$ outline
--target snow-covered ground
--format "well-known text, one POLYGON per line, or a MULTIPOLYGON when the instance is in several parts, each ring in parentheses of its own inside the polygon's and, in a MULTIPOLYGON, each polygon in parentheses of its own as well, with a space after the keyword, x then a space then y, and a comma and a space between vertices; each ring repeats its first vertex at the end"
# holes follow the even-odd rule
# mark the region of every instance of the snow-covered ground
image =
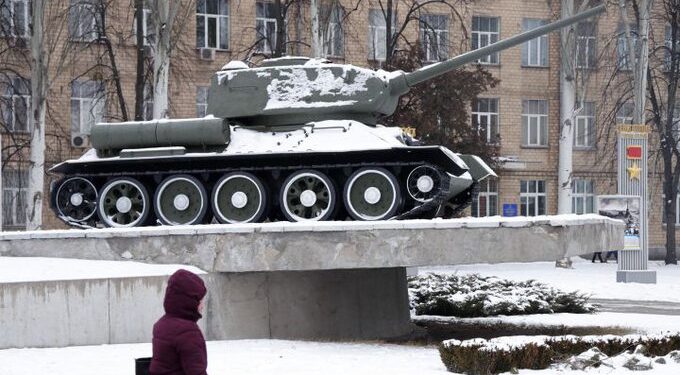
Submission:
MULTIPOLYGON (((257 375, 304 374, 405 374, 440 375, 449 374, 441 361, 436 347, 426 347, 372 343, 328 343, 275 340, 208 341, 209 375, 230 374, 257 375)), ((0 372, 4 375, 32 375, 39 374, 62 375, 117 375, 134 373, 134 358, 150 356, 151 344, 125 344, 60 348, 0 350, 0 372)), ((646 373, 675 375, 680 373, 680 364, 670 361, 666 365, 658 366, 646 373)), ((629 373, 628 369, 603 367, 599 369, 589 369, 586 373, 597 373, 614 374, 629 373)), ((519 373, 545 375, 558 373, 555 368, 537 371, 523 370, 519 373)), ((561 370, 565 374, 583 374, 583 371, 561 370)))
POLYGON ((149 264, 127 261, 110 261, 31 257, 0 257, 0 283, 41 281, 113 278, 145 276, 159 276, 170 275, 180 268, 189 270, 195 273, 206 273, 196 267, 180 265, 171 265, 149 264))
MULTIPOLYGON (((229 374, 339 374, 387 373, 392 374, 445 374, 446 370, 435 347, 424 347, 366 343, 329 343, 274 340, 234 340, 208 342, 208 373, 212 375, 229 374)), ((134 358, 150 356, 151 344, 128 344, 61 348, 0 350, 0 374, 5 375, 34 375, 39 374, 62 375, 117 375, 134 373, 134 358)))
POLYGON ((430 272, 453 273, 475 273, 518 281, 534 279, 566 291, 578 290, 598 299, 616 299, 650 301, 680 302, 680 266, 666 266, 661 262, 653 261, 649 262, 649 269, 657 271, 657 284, 621 283, 616 283, 616 275, 617 265, 613 260, 608 263, 593 263, 578 257, 573 257, 573 269, 556 268, 554 262, 512 263, 459 265, 455 266, 419 268, 418 273, 430 272))

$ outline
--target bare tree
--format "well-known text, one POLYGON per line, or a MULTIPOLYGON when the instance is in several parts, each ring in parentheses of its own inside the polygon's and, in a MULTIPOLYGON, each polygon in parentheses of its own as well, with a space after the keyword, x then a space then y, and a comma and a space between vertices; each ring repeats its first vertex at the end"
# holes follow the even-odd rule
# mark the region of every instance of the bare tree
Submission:
POLYGON ((647 87, 651 109, 651 121, 659 137, 659 150, 663 165, 664 218, 666 225, 666 264, 677 264, 676 243, 676 213, 678 191, 680 176, 680 108, 680 102, 677 97, 680 84, 680 0, 662 0, 662 7, 660 13, 656 18, 659 24, 664 25, 664 35, 663 42, 657 42, 653 37, 650 41, 654 63, 649 65, 647 72, 648 76, 647 87))

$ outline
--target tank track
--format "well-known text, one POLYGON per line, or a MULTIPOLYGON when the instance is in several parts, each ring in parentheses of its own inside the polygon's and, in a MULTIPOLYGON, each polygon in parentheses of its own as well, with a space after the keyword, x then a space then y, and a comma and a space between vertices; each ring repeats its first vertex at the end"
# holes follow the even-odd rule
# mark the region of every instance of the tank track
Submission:
MULTIPOLYGON (((267 189, 272 195, 268 197, 268 210, 281 209, 278 191, 281 187, 282 175, 298 173, 295 171, 308 170, 323 171, 332 177, 336 193, 336 202, 335 215, 340 211, 347 212, 343 191, 351 173, 367 168, 390 170, 396 177, 401 195, 396 213, 384 219, 396 220, 421 218, 426 219, 437 217, 450 217, 447 211, 441 209, 450 203, 461 207, 454 211, 458 212, 466 207, 465 202, 469 200, 468 194, 457 194, 467 196, 457 200, 452 196, 450 183, 451 175, 438 167, 430 165, 438 171, 441 180, 437 193, 429 200, 421 202, 412 198, 405 187, 408 172, 419 166, 428 165, 425 161, 406 161, 389 163, 364 163, 320 164, 289 166, 260 166, 255 168, 171 169, 162 171, 134 170, 125 170, 112 173, 94 171, 72 175, 67 175, 53 184, 51 201, 53 209, 59 218, 71 226, 82 228, 96 227, 103 222, 97 213, 86 220, 75 220, 63 214, 58 207, 57 196, 61 184, 72 178, 81 177, 90 181, 97 192, 97 202, 105 184, 113 179, 130 177, 144 181, 152 181, 144 184, 150 198, 159 187, 163 176, 177 176, 181 175, 196 176, 201 180, 210 198, 217 177, 228 173, 243 172, 269 176, 279 175, 275 178, 264 178, 267 182, 278 181, 267 189), (339 180, 337 176, 345 176, 339 180)), ((268 212, 264 220, 291 220, 291 218, 281 214, 268 212)), ((139 225, 165 224, 157 218, 154 222, 145 222, 139 225)), ((330 219, 344 220, 343 216, 330 219)), ((212 217, 215 212, 210 212, 207 216, 212 217)), ((150 205, 155 206, 155 201, 150 205)), ((156 209, 152 206, 151 211, 156 209)))

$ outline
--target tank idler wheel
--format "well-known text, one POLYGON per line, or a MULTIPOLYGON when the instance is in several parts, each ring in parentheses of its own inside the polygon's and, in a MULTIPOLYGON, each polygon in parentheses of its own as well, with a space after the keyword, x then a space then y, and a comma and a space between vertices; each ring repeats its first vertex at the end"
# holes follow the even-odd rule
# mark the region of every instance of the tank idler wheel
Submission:
POLYGON ((163 180, 156 191, 154 199, 154 210, 158 219, 162 224, 169 225, 190 225, 200 223, 206 214, 208 203, 207 193, 201 182, 194 177, 189 175, 172 175, 163 180))
POLYGON ((398 182, 392 173, 385 169, 381 168, 363 168, 354 172, 349 178, 345 186, 343 195, 345 206, 349 214, 356 220, 365 220, 367 221, 388 219, 396 214, 401 198, 400 190, 398 182))
POLYGON ((99 199, 97 207, 100 218, 105 225, 109 227, 133 227, 141 225, 145 222, 150 210, 149 197, 146 189, 142 183, 135 179, 126 177, 112 180, 103 186, 99 195, 99 199))
POLYGON ((336 194, 334 186, 331 180, 324 174, 318 171, 312 170, 303 170, 294 173, 286 179, 282 187, 280 197, 282 211, 286 218, 291 221, 320 221, 330 219, 333 214, 336 202, 336 194))
POLYGON ((69 219, 80 222, 88 220, 95 214, 97 207, 97 191, 94 185, 87 179, 80 177, 73 177, 62 182, 57 191, 55 201, 57 209, 60 215, 69 219))
POLYGON ((415 200, 421 202, 426 202, 431 200, 439 191, 441 184, 441 177, 439 172, 434 167, 427 165, 417 167, 410 172, 407 178, 407 190, 409 195, 415 200))
POLYGON ((257 222, 261 219, 266 207, 267 195, 263 185, 255 175, 245 172, 233 172, 222 177, 215 186, 212 193, 212 206, 214 214, 217 220, 222 223, 238 223, 257 222))

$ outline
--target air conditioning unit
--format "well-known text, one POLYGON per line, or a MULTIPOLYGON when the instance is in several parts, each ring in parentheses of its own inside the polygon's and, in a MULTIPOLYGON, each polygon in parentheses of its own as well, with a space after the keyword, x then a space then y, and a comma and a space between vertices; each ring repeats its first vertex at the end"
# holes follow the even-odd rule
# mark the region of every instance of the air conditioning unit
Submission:
POLYGON ((71 138, 71 143, 72 147, 79 148, 83 148, 88 147, 89 136, 87 134, 79 133, 72 133, 71 138))
POLYGON ((215 50, 210 48, 200 48, 199 51, 200 59, 208 61, 213 61, 215 58, 215 50))

